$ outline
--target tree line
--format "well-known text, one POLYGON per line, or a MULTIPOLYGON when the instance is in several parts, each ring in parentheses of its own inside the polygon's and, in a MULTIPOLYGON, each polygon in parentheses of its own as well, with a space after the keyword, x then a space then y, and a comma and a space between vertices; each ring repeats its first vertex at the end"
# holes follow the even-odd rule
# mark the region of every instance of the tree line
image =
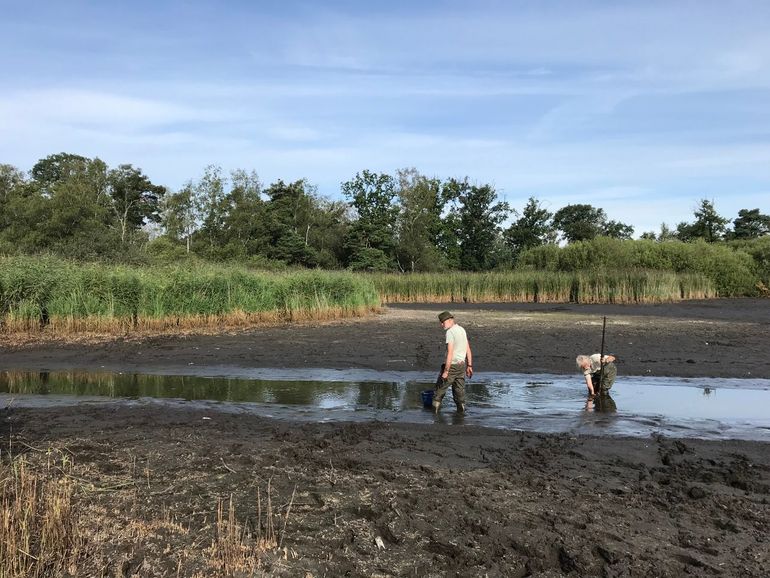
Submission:
MULTIPOLYGON (((630 225, 610 219, 603 209, 587 204, 571 204, 551 212, 532 196, 519 212, 500 199, 493 185, 472 183, 467 179, 426 177, 414 169, 399 170, 393 175, 363 170, 340 186, 342 201, 323 197, 308 180, 278 181, 264 187, 254 171, 235 170, 226 175, 219 166, 208 166, 200 178, 189 180, 176 192, 154 183, 138 168, 126 163, 110 169, 101 159, 60 152, 40 160, 28 172, 0 163, 0 254, 51 253, 71 258, 140 262, 149 258, 175 260, 189 254, 216 261, 231 260, 267 267, 289 266, 385 271, 436 271, 449 269, 479 271, 513 267, 526 250, 563 241, 569 244, 601 237, 631 240, 634 230, 630 225)), ((703 198, 690 221, 671 228, 663 222, 659 232, 643 232, 642 239, 716 242, 758 238, 770 233, 770 217, 756 209, 742 209, 732 222, 717 213, 712 202, 703 198)))

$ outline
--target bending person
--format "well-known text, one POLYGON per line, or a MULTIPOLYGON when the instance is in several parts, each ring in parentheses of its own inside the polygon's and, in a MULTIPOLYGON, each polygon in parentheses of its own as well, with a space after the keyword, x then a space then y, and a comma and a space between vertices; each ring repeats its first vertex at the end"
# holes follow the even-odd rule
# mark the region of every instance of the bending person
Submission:
POLYGON ((578 368, 583 374, 585 378, 587 388, 590 395, 603 394, 607 394, 613 385, 617 375, 617 370, 614 363, 616 359, 614 355, 605 355, 602 359, 599 353, 591 355, 577 355, 576 362, 578 368), (602 372, 602 364, 604 367, 602 372))

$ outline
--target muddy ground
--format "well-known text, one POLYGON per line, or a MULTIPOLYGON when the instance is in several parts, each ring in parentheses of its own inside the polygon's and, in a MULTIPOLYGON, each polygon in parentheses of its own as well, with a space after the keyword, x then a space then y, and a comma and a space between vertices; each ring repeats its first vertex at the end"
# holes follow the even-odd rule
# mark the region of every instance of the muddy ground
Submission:
MULTIPOLYGON (((278 545, 265 547, 257 574, 289 576, 770 576, 770 445, 761 442, 577 437, 494 430, 443 424, 304 424, 266 419, 221 408, 193 409, 180 402, 133 401, 62 408, 5 408, 2 417, 3 460, 24 458, 43 475, 58 471, 76 485, 78 526, 87 543, 74 576, 247 576, 245 562, 223 571, 221 549, 215 550, 217 501, 233 498, 234 521, 264 535, 266 511, 274 512, 278 545)), ((607 348, 619 357, 621 374, 770 378, 770 301, 740 300, 643 307, 548 305, 465 306, 452 308, 471 336, 477 371, 573 373, 574 354, 599 348, 602 315, 608 315, 607 348)), ((50 342, 0 350, 0 369, 109 369, 136 371, 209 364, 263 367, 434 369, 441 356, 441 331, 435 316, 444 306, 393 307, 377 318, 330 324, 272 328, 214 336, 131 338, 99 343, 59 345, 50 342)))
POLYGON ((700 301, 654 305, 586 305, 564 304, 439 305, 389 306, 382 315, 330 323, 287 325, 244 331, 223 331, 213 335, 126 336, 105 341, 93 336, 78 342, 63 345, 38 334, 26 338, 24 346, 13 346, 19 340, 0 335, 0 369, 99 369, 129 372, 149 372, 198 366, 221 365, 264 368, 297 368, 413 370, 435 370, 443 355, 443 332, 435 316, 448 306, 455 314, 456 321, 466 328, 474 351, 475 371, 573 374, 575 354, 596 352, 600 349, 602 318, 607 316, 606 351, 617 355, 619 374, 637 375, 770 378, 770 299, 700 301))

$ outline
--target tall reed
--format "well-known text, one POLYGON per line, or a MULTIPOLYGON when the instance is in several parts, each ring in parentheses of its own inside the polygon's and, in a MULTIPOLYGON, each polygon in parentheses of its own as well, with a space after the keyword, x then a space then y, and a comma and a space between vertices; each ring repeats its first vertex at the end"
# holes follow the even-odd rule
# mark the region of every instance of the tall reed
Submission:
POLYGON ((671 272, 638 270, 602 270, 571 272, 518 270, 510 272, 480 273, 373 274, 371 277, 383 301, 392 303, 447 302, 529 302, 550 303, 567 302, 590 303, 655 303, 716 297, 716 293, 711 282, 705 276, 694 274, 676 274, 671 272))
POLYGON ((0 259, 0 328, 9 331, 33 331, 44 327, 47 331, 68 333, 82 331, 121 332, 136 329, 181 329, 212 325, 246 325, 254 322, 336 318, 366 313, 379 307, 379 298, 370 279, 345 272, 301 271, 278 273, 255 272, 240 268, 205 264, 194 269, 175 267, 136 268, 90 264, 81 264, 49 258, 14 257, 0 259))
POLYGON ((51 258, 14 257, 0 259, 0 332, 45 332, 67 334, 80 332, 121 333, 137 330, 181 330, 212 326, 247 326, 255 323, 338 318, 364 314, 378 308, 381 302, 518 302, 649 303, 716 297, 715 281, 702 274, 630 268, 624 269, 529 270, 483 273, 368 274, 317 271, 257 272, 242 268, 202 264, 194 269, 178 267, 133 267, 75 263, 51 258))

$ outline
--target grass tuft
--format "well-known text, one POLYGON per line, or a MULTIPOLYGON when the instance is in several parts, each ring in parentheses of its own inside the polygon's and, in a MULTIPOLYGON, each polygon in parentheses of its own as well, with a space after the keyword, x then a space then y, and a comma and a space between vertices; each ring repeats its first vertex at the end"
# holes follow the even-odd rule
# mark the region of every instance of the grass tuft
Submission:
POLYGON ((37 578, 75 575, 79 559, 84 548, 84 541, 79 534, 73 507, 74 482, 61 473, 59 466, 42 473, 34 471, 23 458, 16 458, 8 465, 4 464, 0 469, 2 480, 0 484, 0 576, 7 578, 37 578))

